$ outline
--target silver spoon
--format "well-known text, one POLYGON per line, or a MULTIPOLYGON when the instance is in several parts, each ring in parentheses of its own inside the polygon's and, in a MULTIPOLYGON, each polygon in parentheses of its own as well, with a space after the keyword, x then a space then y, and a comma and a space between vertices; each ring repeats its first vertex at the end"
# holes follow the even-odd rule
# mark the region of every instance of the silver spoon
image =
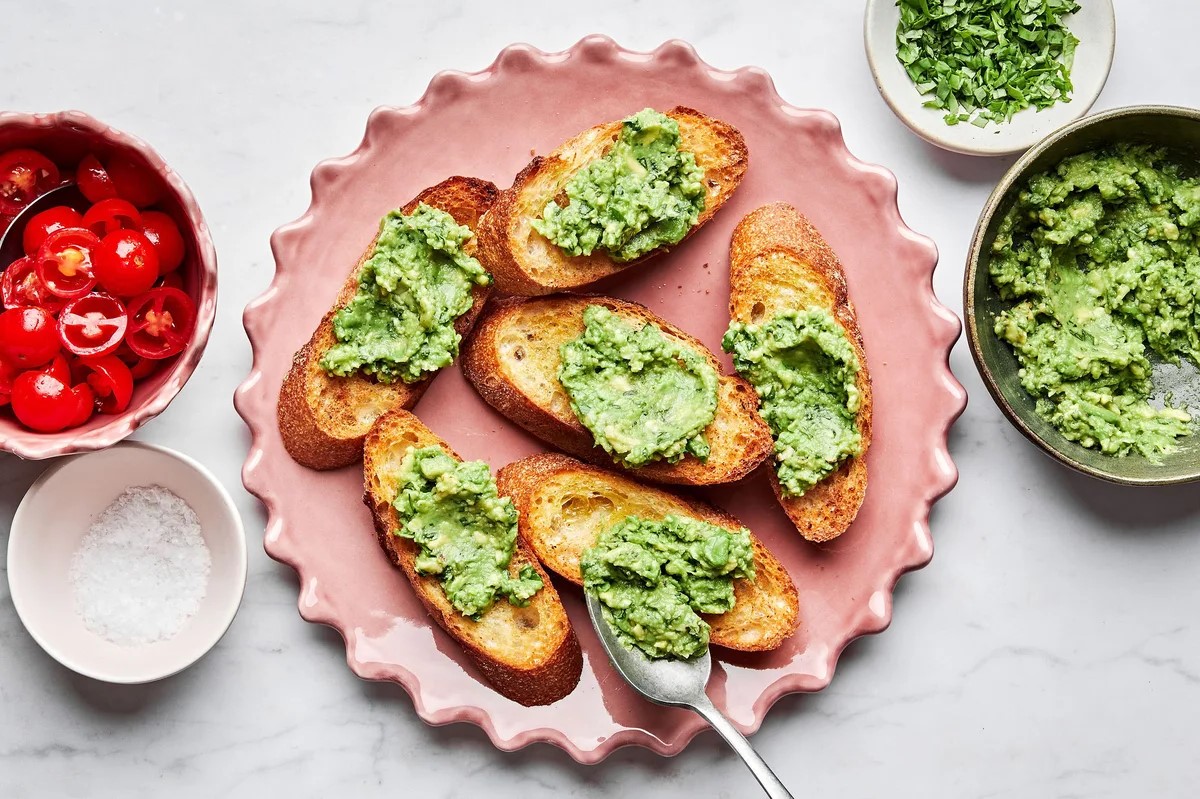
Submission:
POLYGON ((25 255, 23 245, 23 232, 30 219, 35 215, 54 206, 65 205, 83 213, 89 203, 74 184, 66 184, 50 190, 33 200, 14 217, 9 227, 0 237, 0 272, 10 264, 25 255))
POLYGON ((615 632, 603 617, 599 599, 590 592, 584 592, 588 611, 601 643, 618 673, 637 691, 651 701, 665 706, 690 708, 703 717, 743 760, 771 799, 793 799, 791 794, 749 742, 715 706, 706 694, 706 687, 711 671, 711 659, 709 651, 688 660, 651 660, 639 650, 628 648, 618 640, 615 632))

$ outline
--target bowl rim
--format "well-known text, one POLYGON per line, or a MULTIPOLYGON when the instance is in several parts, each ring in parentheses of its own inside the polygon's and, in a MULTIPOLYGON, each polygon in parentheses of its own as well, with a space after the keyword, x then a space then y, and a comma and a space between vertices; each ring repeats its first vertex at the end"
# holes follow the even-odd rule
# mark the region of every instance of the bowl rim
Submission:
MULTIPOLYGON (((1009 139, 1000 137, 1002 143, 991 146, 984 144, 963 144, 941 128, 924 124, 919 115, 920 105, 913 107, 887 88, 881 76, 884 58, 894 58, 894 51, 887 56, 881 55, 872 34, 872 23, 881 8, 893 8, 896 4, 895 0, 867 0, 864 13, 863 31, 864 47, 873 81, 882 98, 899 120, 913 133, 926 142, 947 151, 969 156, 1000 157, 1019 153, 1037 144, 1040 138, 1047 134, 1034 132, 1027 136, 1009 139)), ((1077 112, 1067 124, 1071 124, 1086 116, 1098 100, 1110 77, 1116 49, 1116 15, 1112 0, 1097 0, 1104 4, 1107 19, 1103 74, 1094 91, 1084 96, 1073 96, 1070 102, 1071 110, 1077 112)))
POLYGON ((83 676, 107 683, 132 685, 150 683, 178 674, 203 658, 220 642, 232 624, 241 607, 248 575, 248 557, 245 536, 245 525, 230 493, 216 476, 205 466, 189 456, 165 446, 138 441, 123 441, 104 451, 122 448, 140 449, 181 462, 213 487, 234 523, 231 533, 234 540, 235 574, 237 578, 230 584, 234 589, 225 619, 218 632, 194 657, 161 671, 129 678, 102 672, 73 660, 62 653, 28 622, 22 610, 23 598, 23 578, 12 568, 15 541, 20 539, 19 529, 24 515, 29 514, 34 495, 61 470, 78 459, 88 457, 92 452, 80 453, 60 459, 42 472, 26 491, 12 518, 7 549, 7 578, 11 600, 24 629, 46 653, 61 665, 83 676))
POLYGON ((197 367, 207 345, 215 319, 217 298, 217 256, 210 230, 194 195, 186 183, 153 147, 140 138, 111 126, 81 111, 27 113, 0 110, 0 128, 13 126, 45 131, 57 128, 69 128, 89 133, 116 145, 138 152, 175 194, 196 240, 199 286, 196 297, 196 320, 191 340, 171 370, 167 380, 137 406, 115 416, 99 427, 79 434, 77 430, 43 433, 22 429, 10 435, 0 435, 0 451, 10 452, 24 459, 37 460, 107 448, 127 437, 138 428, 164 411, 180 392, 197 367))
POLYGON ((967 254, 963 286, 963 306, 967 340, 973 361, 992 399, 1012 425, 1043 452, 1060 463, 1080 473, 1119 485, 1134 486, 1162 486, 1186 484, 1200 481, 1200 467, 1191 473, 1166 478, 1146 477, 1131 477, 1084 464, 1060 451, 1037 433, 1005 398, 992 370, 983 357, 979 324, 980 309, 976 308, 975 294, 983 242, 987 228, 1010 190, 1022 180, 1032 163, 1052 147, 1080 131, 1111 119, 1129 116, 1155 115, 1178 118, 1200 123, 1200 109, 1164 104, 1144 104, 1118 107, 1080 118, 1052 132, 1023 154, 1005 173, 990 194, 979 216, 967 254))

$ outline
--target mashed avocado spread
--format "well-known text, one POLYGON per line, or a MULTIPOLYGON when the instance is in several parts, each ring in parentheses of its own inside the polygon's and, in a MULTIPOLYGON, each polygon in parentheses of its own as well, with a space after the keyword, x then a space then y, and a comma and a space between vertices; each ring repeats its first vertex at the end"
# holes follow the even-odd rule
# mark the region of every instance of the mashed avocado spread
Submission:
POLYGON ((565 185, 568 204, 563 208, 553 201, 546 205, 542 218, 533 220, 534 229, 572 256, 587 255, 602 248, 617 262, 631 261, 652 250, 681 241, 696 223, 705 206, 704 171, 697 166, 693 152, 681 151, 678 122, 648 107, 623 121, 619 137, 608 152, 579 171, 565 185))
POLYGON ((723 348, 732 354, 736 370, 751 382, 759 395, 762 415, 772 432, 775 443, 776 472, 783 494, 800 497, 847 459, 861 453, 862 441, 856 418, 860 400, 856 381, 859 363, 856 351, 839 322, 825 309, 812 307, 805 310, 783 313, 759 324, 732 323, 722 341, 723 348))
POLYGON ((396 534, 413 540, 420 549, 414 565, 419 573, 438 576, 449 601, 462 615, 476 619, 502 596, 515 606, 524 606, 543 585, 540 575, 526 564, 515 579, 508 572, 517 537, 518 514, 510 498, 499 496, 488 466, 484 461, 460 462, 436 447, 410 448, 400 465, 398 493, 393 503, 403 524, 396 534))
POLYGON ((669 516, 655 522, 632 515, 601 534, 594 546, 583 553, 581 567, 585 589, 599 597, 603 615, 627 647, 636 647, 652 658, 690 658, 708 647, 710 626, 697 614, 717 614, 729 611, 735 604, 733 578, 754 576, 753 551, 747 529, 735 531, 690 518, 669 516))
POLYGON ((462 250, 473 234, 468 227, 458 225, 448 213, 421 203, 410 216, 396 209, 383 218, 377 243, 360 273, 357 291, 351 301, 334 315, 333 326, 336 342, 322 357, 319 365, 333 375, 347 376, 357 372, 374 376, 380 383, 413 382, 450 364, 458 353, 461 336, 453 327, 457 318, 469 310, 473 303, 472 290, 475 285, 488 285, 490 277, 477 260, 462 250))
POLYGON ((583 315, 585 327, 582 336, 562 345, 558 377, 579 420, 593 435, 595 442, 619 461, 634 468, 662 458, 674 463, 689 454, 705 460, 710 450, 702 432, 712 422, 717 409, 718 373, 704 356, 666 336, 658 327, 648 323, 636 326, 601 305, 589 305, 583 315))
POLYGON ((1141 146, 1123 145, 1066 158, 1055 169, 1032 178, 1001 222, 992 251, 990 275, 1002 298, 1013 303, 996 317, 995 333, 1015 349, 1021 384, 1036 400, 1036 411, 1070 440, 1119 457, 1135 451, 1153 460, 1175 449, 1177 439, 1190 432, 1190 416, 1182 409, 1152 402, 1151 357, 1171 363, 1200 358, 1196 299, 1200 296, 1200 181, 1183 178, 1162 150, 1141 146))

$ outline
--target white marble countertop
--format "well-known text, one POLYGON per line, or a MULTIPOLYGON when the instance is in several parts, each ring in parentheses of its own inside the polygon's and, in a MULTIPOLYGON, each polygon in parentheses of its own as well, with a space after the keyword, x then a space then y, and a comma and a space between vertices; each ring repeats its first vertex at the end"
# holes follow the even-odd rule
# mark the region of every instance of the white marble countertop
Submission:
MULTIPOLYGON (((250 578, 243 607, 228 636, 199 666, 157 685, 121 688, 91 682, 58 666, 23 632, 0 580, 0 796, 578 796, 751 797, 757 790, 734 756, 706 734, 674 760, 627 748, 597 767, 580 767, 548 745, 500 754, 475 727, 428 728, 397 686, 362 683, 346 668, 337 634, 297 618, 295 576, 261 552, 263 512, 238 479, 248 437, 230 402, 251 358, 240 323, 241 307, 268 284, 273 267, 267 236, 308 206, 308 173, 317 161, 355 148, 372 107, 413 102, 437 69, 481 69, 514 40, 558 50, 597 30, 641 50, 676 36, 694 43, 702 57, 720 68, 754 64, 769 70, 785 100, 836 112, 853 153, 896 171, 904 218, 941 247, 936 289, 958 311, 962 263, 976 215, 1008 160, 978 160, 933 150, 903 129, 874 90, 862 51, 862 2, 608 2, 600 13, 569 13, 563 3, 216 2, 82 4, 6 3, 0 65, 0 109, 81 109, 149 140, 193 187, 213 229, 222 267, 218 322, 200 369, 170 409, 136 436, 186 451, 212 468, 236 497, 251 539, 250 578)), ((1049 461, 1013 430, 990 401, 961 341, 952 362, 972 401, 950 440, 962 482, 934 511, 934 563, 900 582, 890 631, 850 646, 828 691, 780 701, 754 741, 799 796, 1062 797, 1192 796, 1200 775, 1193 724, 1200 697, 1198 489, 1122 490, 1075 475, 1049 461)), ((1113 74, 1097 108, 1140 102, 1200 105, 1199 8, 1189 0, 1118 0, 1119 42, 1113 74)), ((0 517, 6 521, 43 464, 0 458, 0 517)))

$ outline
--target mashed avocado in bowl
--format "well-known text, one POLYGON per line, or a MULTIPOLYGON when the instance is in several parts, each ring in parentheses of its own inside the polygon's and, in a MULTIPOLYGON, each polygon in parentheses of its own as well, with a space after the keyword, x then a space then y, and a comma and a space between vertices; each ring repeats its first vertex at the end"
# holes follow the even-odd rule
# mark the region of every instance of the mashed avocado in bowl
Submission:
POLYGON ((1200 408, 1200 338, 1197 328, 1200 305, 1200 113, 1186 109, 1147 107, 1115 110, 1087 118, 1052 135, 1018 161, 997 187, 981 218, 971 250, 964 295, 971 351, 991 394, 1020 431, 1061 462, 1093 476, 1127 484, 1163 484, 1200 479, 1200 446, 1192 417, 1200 408))

